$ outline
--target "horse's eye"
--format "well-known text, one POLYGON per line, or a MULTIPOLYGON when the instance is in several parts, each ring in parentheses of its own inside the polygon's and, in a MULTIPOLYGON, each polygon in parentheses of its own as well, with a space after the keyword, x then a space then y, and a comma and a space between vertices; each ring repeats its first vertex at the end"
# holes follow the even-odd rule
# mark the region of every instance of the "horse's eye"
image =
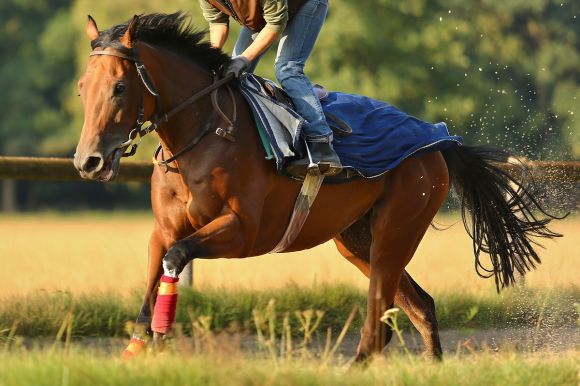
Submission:
POLYGON ((117 83, 116 83, 114 87, 114 96, 120 96, 125 90, 125 84, 121 82, 117 83))

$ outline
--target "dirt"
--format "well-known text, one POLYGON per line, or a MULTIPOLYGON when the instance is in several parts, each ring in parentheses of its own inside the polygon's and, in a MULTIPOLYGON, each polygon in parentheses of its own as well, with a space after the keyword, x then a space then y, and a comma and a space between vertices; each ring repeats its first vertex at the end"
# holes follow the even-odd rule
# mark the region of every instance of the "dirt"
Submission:
MULTIPOLYGON (((476 330, 474 329, 448 330, 439 331, 444 355, 454 355, 458 352, 464 354, 472 354, 484 351, 498 352, 507 351, 514 351, 526 353, 559 353, 567 351, 580 349, 580 328, 574 327, 566 327, 552 329, 516 328, 476 330)), ((261 351, 268 353, 267 347, 258 345, 258 337, 251 335, 244 336, 228 334, 220 334, 198 344, 197 348, 192 338, 184 337, 173 339, 170 344, 179 351, 203 353, 209 351, 220 353, 226 355, 237 355, 249 352, 255 353, 261 351)), ((111 354, 120 353, 127 343, 127 338, 75 338, 72 346, 92 349, 103 354, 111 354)), ((354 356, 359 339, 358 334, 350 333, 345 338, 336 353, 345 357, 354 356)), ((411 352, 419 354, 423 349, 422 339, 418 333, 414 331, 402 333, 406 348, 411 352)), ((312 354, 319 355, 324 352, 326 344, 326 337, 316 335, 308 347, 308 351, 312 354)), ((26 339, 24 343, 26 347, 45 347, 53 345, 54 341, 46 339, 26 339)), ((386 351, 402 350, 402 346, 397 336, 394 336, 386 351)), ((292 341, 293 348, 296 352, 302 342, 299 338, 292 341)), ((335 343, 337 337, 333 337, 330 347, 335 343)), ((277 344, 276 353, 280 355, 280 348, 277 344)))
MULTIPOLYGON (((517 328, 477 330, 473 329, 451 330, 440 331, 441 342, 444 353, 454 353, 458 350, 469 351, 477 351, 486 350, 499 351, 508 349, 520 352, 535 352, 539 351, 560 352, 580 348, 580 328, 567 327, 552 329, 541 329, 537 331, 532 328, 517 328)), ((404 339, 408 346, 414 350, 422 350, 422 341, 418 333, 405 333, 404 339)), ((398 345, 398 340, 395 336, 391 342, 398 345)))

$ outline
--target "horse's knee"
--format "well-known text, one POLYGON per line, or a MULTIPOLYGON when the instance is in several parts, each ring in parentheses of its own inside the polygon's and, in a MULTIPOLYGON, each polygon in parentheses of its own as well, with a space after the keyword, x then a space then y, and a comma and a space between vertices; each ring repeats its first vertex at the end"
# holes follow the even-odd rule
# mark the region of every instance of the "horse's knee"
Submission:
POLYGON ((172 277, 178 277, 181 272, 189 262, 191 260, 187 251, 184 247, 179 244, 176 244, 168 250, 163 259, 163 263, 164 275, 172 277))

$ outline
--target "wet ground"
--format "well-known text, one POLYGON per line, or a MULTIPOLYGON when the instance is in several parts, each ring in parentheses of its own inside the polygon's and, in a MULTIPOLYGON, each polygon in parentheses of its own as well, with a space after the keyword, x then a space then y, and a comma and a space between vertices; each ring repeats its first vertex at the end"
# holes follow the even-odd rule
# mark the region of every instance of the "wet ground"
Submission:
MULTIPOLYGON (((441 343, 445 355, 466 354, 488 351, 494 352, 511 351, 526 353, 559 353, 571 350, 580 350, 580 328, 574 327, 564 327, 551 329, 515 328, 478 330, 474 329, 444 330, 440 332, 441 343)), ((190 337, 174 338, 169 344, 177 350, 183 352, 195 352, 199 353, 210 352, 231 355, 260 352, 269 353, 266 345, 260 345, 258 337, 254 335, 226 334, 213 335, 208 339, 200 339, 196 341, 190 337)), ((76 347, 81 347, 95 350, 104 354, 111 354, 120 353, 126 345, 128 340, 124 338, 75 338, 72 344, 76 347)), ((345 357, 354 356, 358 342, 358 334, 350 333, 345 338, 335 353, 345 357)), ((320 335, 314 337, 308 345, 308 350, 311 354, 318 355, 333 347, 336 342, 335 336, 328 345, 326 337, 320 335)), ((403 333, 403 339, 406 347, 410 352, 419 354, 423 348, 421 337, 416 331, 403 333)), ((47 339, 26 339, 24 343, 27 347, 50 346, 55 342, 47 339)), ((399 350, 404 348, 395 334, 386 351, 399 350)), ((300 351, 301 339, 292 339, 292 349, 296 352, 300 351)), ((278 356, 281 350, 278 339, 275 351, 278 356)))

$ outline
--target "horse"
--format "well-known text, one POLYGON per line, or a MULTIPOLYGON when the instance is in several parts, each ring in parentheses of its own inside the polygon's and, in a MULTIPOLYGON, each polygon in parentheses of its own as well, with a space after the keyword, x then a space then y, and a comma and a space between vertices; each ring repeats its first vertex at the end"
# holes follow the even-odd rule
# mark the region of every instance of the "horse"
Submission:
MULTIPOLYGON (((124 353, 127 358, 136 355, 146 344, 152 331, 153 342, 160 345, 171 331, 175 317, 178 275, 192 259, 243 258, 264 254, 273 250, 286 230, 301 184, 278 173, 272 162, 265 159, 252 114, 235 83, 217 75, 230 61, 229 56, 205 42, 205 33, 192 27, 184 13, 137 15, 127 22, 100 32, 94 19, 89 16, 86 30, 92 49, 86 69, 78 83, 84 111, 84 120, 73 163, 83 178, 109 182, 119 173, 121 156, 134 154, 134 139, 153 131, 157 132, 164 157, 151 176, 151 194, 155 223, 150 239, 147 287, 133 337, 124 353)), ((421 153, 409 158, 387 173, 373 179, 357 178, 334 184, 323 184, 299 235, 284 252, 304 250, 333 239, 341 254, 369 278, 366 314, 354 362, 366 363, 389 342, 390 334, 380 321, 381 315, 395 303, 405 311, 423 336, 427 355, 437 358, 441 356, 434 301, 405 270, 430 224, 453 186, 459 194, 464 225, 472 239, 477 274, 484 277, 493 277, 498 291, 514 282, 514 271, 523 274, 536 267, 541 261, 534 247, 537 237, 548 239, 561 236, 547 228, 554 216, 545 212, 530 189, 514 173, 500 168, 507 158, 504 150, 489 147, 453 145, 444 150, 421 153), (490 266, 481 261, 481 256, 489 256, 490 266)))

